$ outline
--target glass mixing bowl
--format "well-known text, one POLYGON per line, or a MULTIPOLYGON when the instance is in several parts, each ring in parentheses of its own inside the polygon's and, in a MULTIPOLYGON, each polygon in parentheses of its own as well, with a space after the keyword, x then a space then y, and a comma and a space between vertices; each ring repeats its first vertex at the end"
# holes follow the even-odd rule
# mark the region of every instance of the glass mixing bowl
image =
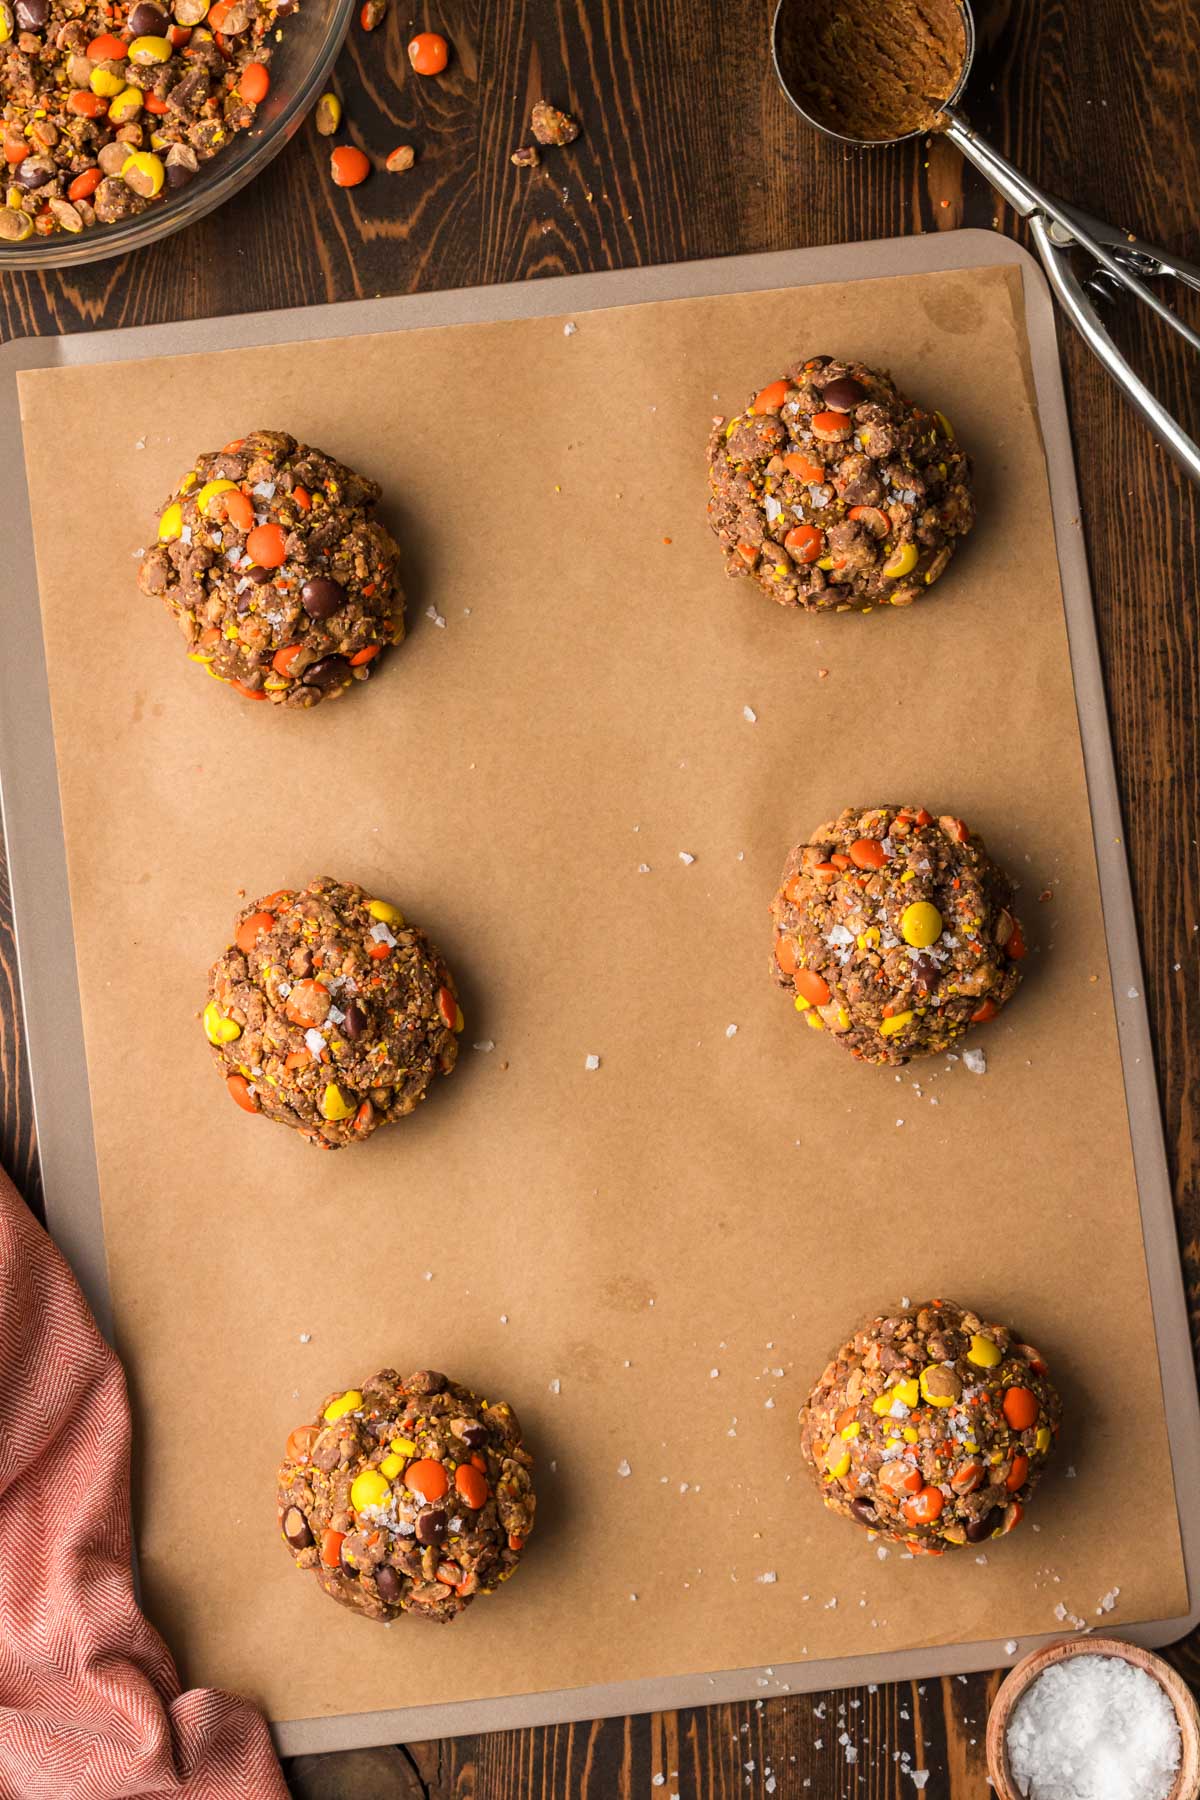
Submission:
POLYGON ((99 224, 74 235, 60 232, 48 237, 35 236, 20 244, 0 243, 0 274, 37 269, 66 268, 123 255, 171 234, 214 210, 258 174, 292 137, 325 88, 328 77, 348 30, 356 0, 301 0, 298 10, 280 22, 281 38, 272 48, 270 92, 258 109, 254 123, 207 163, 187 186, 133 218, 108 225, 99 224))

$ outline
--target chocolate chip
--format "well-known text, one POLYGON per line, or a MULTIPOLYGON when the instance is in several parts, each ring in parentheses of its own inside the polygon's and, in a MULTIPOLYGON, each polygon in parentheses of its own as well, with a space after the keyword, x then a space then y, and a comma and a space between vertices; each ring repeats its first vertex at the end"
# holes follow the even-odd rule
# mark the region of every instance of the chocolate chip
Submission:
POLYGON ((244 572, 257 585, 263 585, 272 581, 274 574, 273 570, 256 565, 244 572))
POLYGON ((1001 1522, 994 1509, 983 1517, 971 1521, 966 1525, 965 1532, 967 1541, 972 1544, 980 1542, 990 1537, 992 1533, 1001 1522))
POLYGON ((931 957, 917 956, 911 961, 911 971, 914 988, 923 993, 928 993, 936 986, 939 974, 938 964, 931 957))
POLYGON ((343 1023, 343 1027, 346 1037, 351 1041, 357 1041, 366 1031, 368 1022, 366 1015, 360 1006, 352 1000, 346 1008, 343 1023))
POLYGON ((341 609, 347 602, 346 589, 338 582, 328 577, 313 577, 302 586, 300 596, 303 605, 311 617, 322 619, 329 617, 341 609))
POLYGON ((444 1539, 446 1532, 446 1520, 444 1511, 437 1507, 428 1507, 418 1514, 415 1526, 415 1534, 417 1542, 424 1546, 437 1545, 444 1539))
POLYGON ((303 671, 303 684, 314 686, 324 690, 341 685, 349 673, 349 665, 345 657, 336 654, 319 659, 303 671))
POLYGON ((43 160, 28 156, 16 169, 13 178, 17 187, 25 191, 32 191, 48 183, 56 172, 52 163, 48 167, 43 160))
POLYGON ((15 9, 16 21, 21 29, 29 31, 40 31, 46 26, 50 13, 50 0, 18 0, 15 9))
POLYGON ((384 1563, 378 1567, 374 1576, 378 1595, 385 1604, 395 1604, 399 1599, 402 1589, 402 1579, 393 1565, 384 1563))
POLYGON ((139 0, 128 15, 127 26, 135 37, 146 36, 165 36, 168 22, 166 16, 158 6, 150 3, 150 0, 139 0))
POLYGON ((851 1503, 851 1510, 855 1518, 865 1525, 874 1526, 877 1522, 877 1517, 874 1506, 866 1500, 861 1498, 855 1498, 851 1503))
POLYGON ((488 1440, 488 1430, 482 1423, 473 1421, 463 1426, 459 1434, 461 1440, 467 1448, 474 1450, 484 1447, 488 1440))
POLYGON ((313 1536, 304 1515, 298 1507, 292 1506, 285 1512, 283 1522, 283 1531, 287 1542, 293 1549, 302 1550, 312 1545, 313 1536))
POLYGON ((848 411, 868 397, 868 389, 855 378, 846 376, 834 380, 825 387, 822 397, 827 407, 840 411, 848 411))

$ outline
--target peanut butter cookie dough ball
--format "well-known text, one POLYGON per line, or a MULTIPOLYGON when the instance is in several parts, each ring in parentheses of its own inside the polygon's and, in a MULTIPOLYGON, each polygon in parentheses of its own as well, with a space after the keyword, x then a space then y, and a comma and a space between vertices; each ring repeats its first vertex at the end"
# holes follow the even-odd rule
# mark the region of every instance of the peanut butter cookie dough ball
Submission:
POLYGON ((977 1314, 950 1301, 933 1300, 917 1308, 871 1319, 838 1350, 811 1392, 800 1416, 801 1448, 829 1508, 918 1553, 939 1554, 948 1546, 976 1545, 1015 1528, 1051 1454, 1060 1427, 1061 1403, 1040 1354, 1003 1325, 984 1322, 977 1314))
POLYGON ((792 850, 771 908, 775 929, 773 973, 813 1029, 826 1030, 859 1061, 892 1065, 949 1048, 969 1027, 991 1020, 1016 990, 1027 947, 1013 909, 1013 886, 963 821, 947 814, 935 820, 925 808, 888 806, 847 810, 792 850))
POLYGON ((389 901, 371 897, 354 884, 320 878, 301 891, 280 890, 242 910, 232 944, 211 968, 203 1025, 218 1068, 236 1105, 298 1130, 305 1139, 326 1149, 363 1142, 378 1128, 414 1110, 437 1075, 453 1069, 464 1022, 452 975, 430 940, 389 901))
POLYGON ((508 1402, 487 1400, 438 1372, 420 1371, 402 1380, 389 1368, 358 1388, 330 1395, 314 1421, 291 1432, 278 1475, 278 1515, 281 1532, 297 1566, 314 1572, 322 1588, 335 1600, 383 1623, 407 1613, 443 1622, 454 1620, 479 1594, 492 1593, 514 1572, 534 1523, 533 1459, 522 1445, 520 1425, 508 1402))
POLYGON ((146 553, 137 578, 144 594, 161 597, 179 625, 190 659, 249 698, 303 709, 337 696, 373 674, 385 649, 404 637, 404 597, 397 578, 398 548, 374 514, 381 488, 321 451, 301 444, 284 432, 257 431, 195 461, 159 518, 156 544, 146 553))
POLYGON ((943 413, 921 411, 899 393, 890 377, 858 362, 816 356, 761 390, 735 419, 716 421, 709 443, 710 525, 726 551, 730 575, 752 575, 773 601, 811 611, 869 610, 878 605, 906 606, 919 599, 944 571, 959 540, 972 527, 971 464, 943 413))

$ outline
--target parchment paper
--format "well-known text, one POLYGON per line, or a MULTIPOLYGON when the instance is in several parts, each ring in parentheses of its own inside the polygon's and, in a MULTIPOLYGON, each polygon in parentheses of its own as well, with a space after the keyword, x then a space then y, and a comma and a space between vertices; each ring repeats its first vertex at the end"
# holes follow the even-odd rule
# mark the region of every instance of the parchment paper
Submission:
POLYGON ((1119 1587, 1107 1624, 1181 1613, 1187 1605, 1059 583, 1014 269, 990 269, 675 302, 529 321, 28 374, 21 391, 114 1309, 137 1408, 139 1537, 146 1602, 193 1680, 244 1689, 280 1719, 1054 1630, 1056 1604, 1086 1619, 1119 1587), (246 704, 189 664, 160 605, 137 594, 135 554, 191 455, 258 425, 291 429, 383 479, 408 559, 412 637, 367 689, 303 717, 246 704), (862 355, 949 416, 977 457, 980 526, 934 595, 910 611, 817 620, 777 610, 749 583, 727 583, 703 517, 706 429, 798 354, 862 355), (862 1069, 805 1027, 768 977, 768 901, 789 843, 843 805, 893 798, 962 814, 1021 881, 1029 976, 1012 1009, 980 1035, 987 1075, 939 1059, 896 1072, 862 1069), (386 1366, 436 1365, 516 1404, 540 1461, 540 1523, 518 1578, 444 1633, 408 1620, 384 1631, 339 1610, 293 1569, 274 1527, 273 1474, 284 1437, 324 1392, 386 1366), (198 1018, 207 965, 227 938, 238 899, 328 872, 363 882, 430 928, 460 977, 468 1023, 460 1066, 413 1118, 336 1158, 235 1110, 212 1071, 198 1018), (835 1340, 878 1306, 947 1292, 1015 1322, 1051 1359, 1069 1405, 1059 1463, 1012 1538, 942 1560, 886 1558, 819 1504, 798 1461, 795 1413, 835 1340))

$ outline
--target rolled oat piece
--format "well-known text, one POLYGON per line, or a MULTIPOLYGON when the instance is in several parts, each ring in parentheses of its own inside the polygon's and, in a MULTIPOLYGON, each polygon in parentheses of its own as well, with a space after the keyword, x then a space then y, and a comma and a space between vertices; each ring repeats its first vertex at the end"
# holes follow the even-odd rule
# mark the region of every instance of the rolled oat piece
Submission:
POLYGON ((949 1300, 934 1301, 869 1320, 835 1353, 800 1412, 801 1450, 828 1507, 915 1553, 940 1554, 948 1547, 976 1545, 1014 1529, 1051 1456, 1063 1413, 1043 1357, 1007 1326, 984 1322, 980 1315, 949 1300))
POLYGON ((775 930, 772 971, 810 1027, 827 1031, 858 1061, 901 1065, 913 1057, 947 1050, 972 1026, 990 1021, 1015 993, 1027 947, 1013 907, 1013 885, 962 820, 948 814, 935 819, 924 807, 886 805, 865 810, 848 808, 791 851, 771 907, 775 930))
POLYGON ((815 356, 763 388, 735 418, 716 420, 708 445, 710 526, 727 553, 727 573, 752 576, 777 603, 810 611, 867 611, 879 605, 906 606, 919 599, 944 571, 957 544, 974 523, 970 460, 944 414, 920 410, 899 393, 889 375, 852 360, 815 356))
POLYGON ((306 1140, 326 1149, 361 1143, 378 1128, 415 1110, 438 1073, 448 1074, 454 1066, 464 1022, 451 972, 424 932, 409 923, 390 901, 371 897, 358 886, 325 877, 298 891, 282 889, 242 909, 232 943, 211 967, 202 1023, 218 1069, 236 1105, 297 1130, 306 1140))
POLYGON ((330 1395, 313 1421, 291 1432, 278 1475, 278 1519, 284 1540, 298 1568, 312 1570, 327 1595, 368 1617, 385 1623, 406 1613, 442 1622, 454 1620, 478 1594, 493 1592, 514 1573, 534 1524, 533 1459, 522 1443, 519 1422, 508 1402, 489 1400, 438 1372, 420 1371, 403 1380, 387 1368, 361 1386, 330 1395))
POLYGON ((386 649, 404 638, 404 595, 397 575, 398 547, 374 513, 382 491, 378 484, 284 432, 256 431, 194 461, 158 520, 157 541, 140 564, 138 580, 143 593, 163 599, 183 635, 189 658, 249 699, 307 709, 371 677, 386 649))

